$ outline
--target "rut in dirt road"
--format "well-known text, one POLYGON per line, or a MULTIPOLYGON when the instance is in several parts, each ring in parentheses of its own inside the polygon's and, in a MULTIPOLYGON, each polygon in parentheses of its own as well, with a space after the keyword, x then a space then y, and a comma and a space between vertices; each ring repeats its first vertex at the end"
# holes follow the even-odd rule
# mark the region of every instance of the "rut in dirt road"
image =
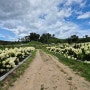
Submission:
POLYGON ((9 90, 90 90, 90 82, 85 81, 84 78, 81 77, 73 73, 73 71, 66 66, 59 62, 58 62, 57 58, 56 58, 53 56, 47 54, 40 50, 37 50, 36 56, 35 57, 33 61, 25 72, 14 84, 14 86, 9 88, 9 90))

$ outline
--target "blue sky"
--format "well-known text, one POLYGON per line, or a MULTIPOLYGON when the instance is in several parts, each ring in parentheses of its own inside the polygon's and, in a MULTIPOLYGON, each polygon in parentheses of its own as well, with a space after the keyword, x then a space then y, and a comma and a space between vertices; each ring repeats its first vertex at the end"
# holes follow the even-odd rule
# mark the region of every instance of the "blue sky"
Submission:
POLYGON ((6 40, 15 41, 19 39, 17 38, 21 38, 27 35, 29 35, 30 32, 35 32, 40 34, 44 33, 48 33, 55 34, 56 37, 61 38, 65 38, 69 37, 74 34, 79 35, 77 36, 81 37, 85 35, 86 35, 90 36, 90 0, 0 0, 0 40, 6 40))

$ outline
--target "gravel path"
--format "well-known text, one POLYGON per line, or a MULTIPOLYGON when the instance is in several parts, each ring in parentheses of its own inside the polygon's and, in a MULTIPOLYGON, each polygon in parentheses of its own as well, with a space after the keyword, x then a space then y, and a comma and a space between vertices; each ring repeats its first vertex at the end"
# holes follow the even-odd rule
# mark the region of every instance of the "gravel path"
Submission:
POLYGON ((90 82, 85 81, 84 78, 79 76, 74 73, 71 69, 59 62, 58 61, 56 57, 49 55, 40 50, 37 50, 36 56, 35 57, 33 61, 25 72, 14 84, 14 86, 9 88, 9 90, 90 90, 90 82))

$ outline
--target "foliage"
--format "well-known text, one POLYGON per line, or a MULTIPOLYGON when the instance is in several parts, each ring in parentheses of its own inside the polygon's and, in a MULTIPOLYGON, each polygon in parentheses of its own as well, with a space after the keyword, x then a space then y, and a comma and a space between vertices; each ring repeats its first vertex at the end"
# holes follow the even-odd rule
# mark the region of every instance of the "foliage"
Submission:
POLYGON ((30 37, 29 35, 30 39, 30 41, 38 41, 40 36, 39 34, 34 33, 30 33, 30 37))
POLYGON ((0 75, 2 75, 7 72, 12 68, 17 67, 15 66, 19 64, 19 62, 20 62, 26 57, 30 54, 31 54, 32 51, 36 49, 33 47, 22 47, 24 48, 20 47, 20 48, 16 48, 12 49, 13 48, 9 49, 7 48, 4 50, 0 50, 0 75))
POLYGON ((51 47, 47 47, 48 50, 54 52, 61 54, 64 54, 65 57, 70 58, 77 60, 86 62, 89 61, 90 61, 90 43, 77 43, 79 44, 74 43, 70 45, 71 44, 64 43, 62 44, 60 44, 56 46, 51 47))
POLYGON ((68 43, 73 43, 71 42, 76 43, 77 43, 79 39, 79 37, 75 35, 71 35, 71 37, 67 39, 68 43))
POLYGON ((20 39, 20 42, 24 42, 22 43, 33 41, 38 41, 45 44, 57 43, 63 41, 61 40, 57 38, 56 38, 54 34, 52 35, 49 33, 45 33, 40 36, 39 34, 35 33, 29 33, 31 34, 20 39))

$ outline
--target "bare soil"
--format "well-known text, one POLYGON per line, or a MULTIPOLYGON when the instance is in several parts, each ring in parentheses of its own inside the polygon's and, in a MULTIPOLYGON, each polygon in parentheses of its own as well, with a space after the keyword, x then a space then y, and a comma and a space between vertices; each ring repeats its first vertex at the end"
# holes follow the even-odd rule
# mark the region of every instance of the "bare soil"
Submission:
POLYGON ((64 65, 65 64, 60 63, 57 58, 51 55, 47 54, 40 50, 37 50, 37 51, 36 55, 34 59, 28 68, 23 75, 19 78, 18 79, 14 84, 14 86, 9 88, 9 90, 90 90, 90 82, 86 81, 85 80, 83 77, 79 77, 81 76, 74 74, 76 73, 72 71, 69 67, 64 65))

